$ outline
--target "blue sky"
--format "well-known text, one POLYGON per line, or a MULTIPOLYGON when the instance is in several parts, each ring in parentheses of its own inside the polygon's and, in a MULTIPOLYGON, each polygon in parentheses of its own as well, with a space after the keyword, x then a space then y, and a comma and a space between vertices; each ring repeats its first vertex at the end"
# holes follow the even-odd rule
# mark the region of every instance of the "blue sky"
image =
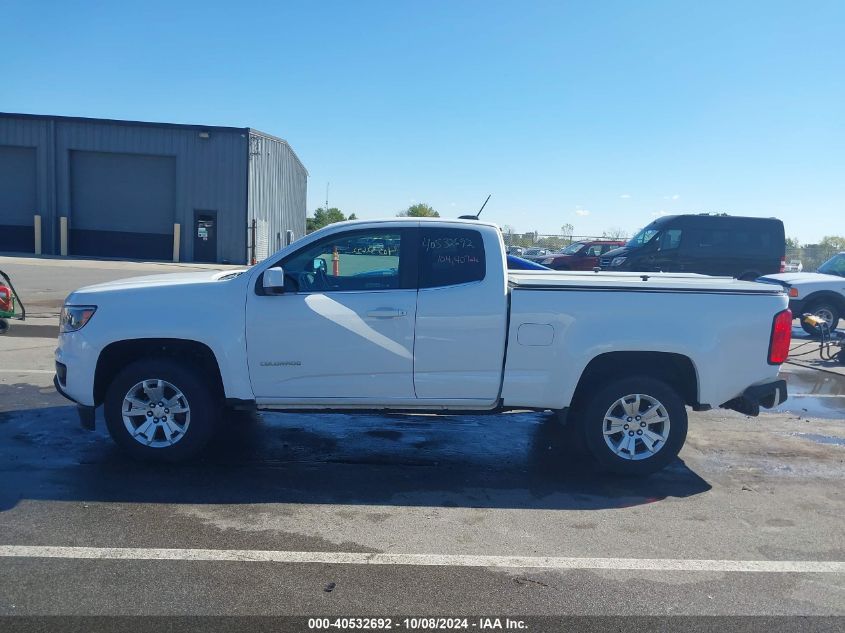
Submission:
POLYGON ((6 111, 256 127, 287 139, 310 170, 308 214, 323 202, 328 181, 330 205, 366 217, 390 216, 415 201, 427 201, 447 217, 477 209, 488 193, 494 194, 483 217, 524 231, 557 232, 562 224, 573 223, 576 234, 598 234, 614 226, 633 231, 664 213, 714 211, 783 218, 789 234, 809 243, 826 234, 845 234, 845 2, 712 1, 626 2, 515 2, 477 1, 229 3, 197 2, 0 2, 0 110, 6 111))

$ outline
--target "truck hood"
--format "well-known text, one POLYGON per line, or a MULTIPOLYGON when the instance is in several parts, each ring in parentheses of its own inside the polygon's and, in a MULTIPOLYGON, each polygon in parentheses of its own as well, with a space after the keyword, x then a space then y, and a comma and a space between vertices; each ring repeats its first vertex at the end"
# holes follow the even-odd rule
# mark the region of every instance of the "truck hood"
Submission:
POLYGON ((96 284, 80 288, 71 293, 67 299, 67 303, 79 303, 84 300, 91 300, 100 295, 137 290, 148 290, 152 289, 179 286, 193 286, 205 284, 216 283, 224 279, 230 279, 242 273, 247 269, 222 271, 216 270, 185 273, 172 273, 156 275, 134 277, 96 284))
POLYGON ((790 285, 802 283, 835 283, 841 285, 843 278, 835 275, 830 275, 821 273, 803 272, 793 272, 791 273, 784 273, 768 275, 764 276, 763 279, 771 280, 790 285))

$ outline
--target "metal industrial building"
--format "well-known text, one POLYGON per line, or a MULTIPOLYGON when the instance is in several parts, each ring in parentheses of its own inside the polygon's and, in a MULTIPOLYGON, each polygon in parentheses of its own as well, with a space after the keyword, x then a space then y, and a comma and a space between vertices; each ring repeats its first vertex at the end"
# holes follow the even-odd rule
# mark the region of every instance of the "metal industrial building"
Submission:
POLYGON ((242 128, 0 113, 0 251, 76 256, 117 257, 136 259, 246 263, 261 259, 305 232, 307 171, 286 141, 249 128, 242 128))

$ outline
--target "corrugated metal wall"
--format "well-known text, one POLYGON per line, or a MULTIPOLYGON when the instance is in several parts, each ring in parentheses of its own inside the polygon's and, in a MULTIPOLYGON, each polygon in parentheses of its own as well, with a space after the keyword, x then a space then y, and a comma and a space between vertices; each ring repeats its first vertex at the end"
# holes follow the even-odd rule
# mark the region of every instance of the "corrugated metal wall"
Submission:
MULTIPOLYGON (((218 219, 218 261, 245 262, 246 229, 248 129, 157 125, 54 117, 21 117, 0 115, 0 145, 35 147, 37 157, 38 209, 42 215, 44 253, 58 254, 59 248, 59 216, 67 216, 73 229, 70 152, 106 152, 174 157, 176 165, 174 220, 182 225, 181 260, 190 262, 193 252, 194 209, 216 210, 218 219), (200 133, 207 129, 208 138, 201 138, 200 133)), ((114 213, 113 209, 104 209, 102 213, 114 213)))
POLYGON ((293 231, 295 239, 303 237, 305 232, 307 177, 307 170, 286 142, 250 129, 249 142, 249 194, 248 213, 249 223, 256 219, 257 231, 255 242, 255 258, 260 261, 285 245, 286 231, 293 231))

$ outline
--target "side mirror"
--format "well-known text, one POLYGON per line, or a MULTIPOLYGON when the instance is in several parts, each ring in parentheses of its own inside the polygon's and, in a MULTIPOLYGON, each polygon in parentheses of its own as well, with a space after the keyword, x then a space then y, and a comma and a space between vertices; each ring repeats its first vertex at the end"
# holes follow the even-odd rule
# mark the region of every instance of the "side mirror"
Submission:
POLYGON ((284 272, 282 267, 272 267, 263 272, 262 286, 266 294, 280 294, 284 292, 284 272))

